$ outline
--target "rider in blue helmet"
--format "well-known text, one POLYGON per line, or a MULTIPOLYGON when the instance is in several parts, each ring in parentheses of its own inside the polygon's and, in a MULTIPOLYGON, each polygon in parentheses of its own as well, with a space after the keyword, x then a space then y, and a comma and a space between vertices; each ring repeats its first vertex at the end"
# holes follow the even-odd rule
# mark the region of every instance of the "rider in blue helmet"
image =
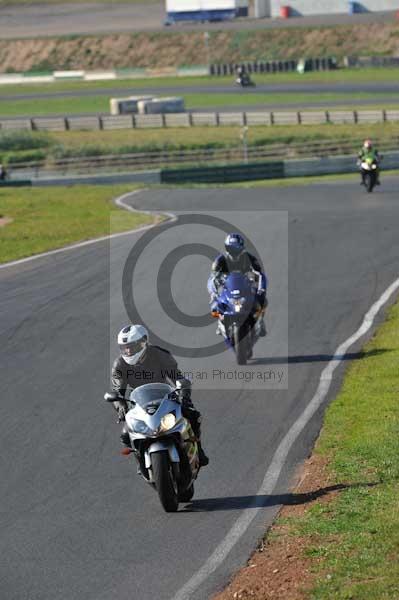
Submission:
MULTIPOLYGON (((208 290, 211 296, 210 301, 212 306, 218 294, 218 288, 221 284, 221 277, 233 271, 239 271, 244 274, 253 273, 257 282, 257 300, 263 312, 267 306, 266 290, 267 292, 267 278, 257 258, 245 250, 245 242, 242 236, 237 233, 230 233, 225 240, 225 253, 219 255, 213 262, 211 274, 208 281, 208 290)), ((266 329, 263 317, 260 322, 260 337, 266 336, 266 329)))

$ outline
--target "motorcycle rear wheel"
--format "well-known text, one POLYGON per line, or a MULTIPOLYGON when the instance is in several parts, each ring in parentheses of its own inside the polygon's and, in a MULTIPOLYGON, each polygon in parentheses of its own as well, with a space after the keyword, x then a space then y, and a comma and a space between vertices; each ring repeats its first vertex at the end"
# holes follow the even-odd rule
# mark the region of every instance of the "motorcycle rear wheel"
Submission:
POLYGON ((159 452, 151 453, 151 458, 154 482, 161 504, 166 512, 177 512, 179 500, 171 466, 169 459, 169 455, 167 451, 163 451, 159 452))

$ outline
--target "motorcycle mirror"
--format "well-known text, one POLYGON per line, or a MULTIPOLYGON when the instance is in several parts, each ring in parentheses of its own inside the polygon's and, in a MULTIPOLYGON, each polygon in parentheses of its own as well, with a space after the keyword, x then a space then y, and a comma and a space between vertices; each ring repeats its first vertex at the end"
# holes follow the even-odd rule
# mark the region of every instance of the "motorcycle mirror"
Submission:
POLYGON ((104 400, 107 402, 114 402, 119 400, 119 394, 116 392, 106 392, 104 395, 104 400))

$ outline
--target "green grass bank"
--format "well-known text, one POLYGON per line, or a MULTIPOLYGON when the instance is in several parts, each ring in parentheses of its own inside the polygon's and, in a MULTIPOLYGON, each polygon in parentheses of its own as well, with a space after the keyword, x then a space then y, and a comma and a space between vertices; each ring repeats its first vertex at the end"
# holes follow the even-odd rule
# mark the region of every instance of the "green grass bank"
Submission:
POLYGON ((396 55, 399 49, 399 24, 394 21, 390 23, 374 23, 346 25, 246 30, 210 30, 209 44, 205 45, 202 31, 182 31, 174 30, 85 36, 67 35, 60 37, 13 40, 0 40, 0 62, 2 72, 15 71, 70 69, 92 69, 129 68, 180 67, 213 63, 262 60, 285 59, 305 57, 335 56, 339 59, 345 56, 396 55))
POLYGON ((140 213, 130 213, 116 207, 112 200, 122 194, 132 190, 134 186, 78 186, 63 188, 58 187, 37 189, 25 188, 0 188, 0 219, 9 219, 9 223, 0 226, 0 264, 65 246, 77 242, 132 229, 153 222, 155 217, 140 213))
MULTIPOLYGON (((300 93, 296 94, 288 93, 208 93, 183 93, 178 95, 184 99, 186 110, 212 109, 216 110, 230 108, 234 110, 266 110, 270 107, 296 110, 300 107, 305 109, 315 103, 323 110, 340 109, 369 109, 372 102, 373 107, 386 108, 393 107, 397 108, 398 102, 398 95, 381 92, 370 93, 355 92, 351 94, 343 93, 300 93)), ((110 96, 102 95, 90 96, 20 99, 0 102, 0 117, 31 117, 60 115, 64 116, 87 114, 110 114, 110 96)))
POLYGON ((283 525, 285 534, 304 545, 304 556, 310 561, 313 583, 312 589, 303 596, 312 600, 379 600, 399 598, 399 401, 399 303, 388 311, 387 320, 364 349, 359 359, 353 361, 347 372, 341 391, 327 410, 323 429, 314 453, 328 464, 329 484, 343 487, 330 501, 318 500, 300 515, 278 520, 277 525, 283 525))

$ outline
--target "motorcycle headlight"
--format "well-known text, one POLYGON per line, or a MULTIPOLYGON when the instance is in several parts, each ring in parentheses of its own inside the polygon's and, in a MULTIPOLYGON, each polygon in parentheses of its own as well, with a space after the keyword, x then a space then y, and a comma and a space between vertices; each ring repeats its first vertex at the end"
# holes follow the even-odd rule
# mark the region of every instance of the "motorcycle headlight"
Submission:
POLYGON ((148 427, 144 421, 138 420, 134 420, 132 426, 133 424, 133 428, 134 432, 138 433, 143 434, 143 435, 152 433, 152 430, 148 427))
POLYGON ((242 297, 241 299, 233 299, 232 303, 234 307, 235 312, 240 312, 243 306, 244 301, 243 301, 242 297))
POLYGON ((376 165, 374 163, 372 166, 372 169, 376 169, 376 165))
POLYGON ((176 422, 176 416, 172 413, 168 413, 162 417, 161 422, 160 430, 163 431, 167 431, 171 429, 175 426, 176 422))

